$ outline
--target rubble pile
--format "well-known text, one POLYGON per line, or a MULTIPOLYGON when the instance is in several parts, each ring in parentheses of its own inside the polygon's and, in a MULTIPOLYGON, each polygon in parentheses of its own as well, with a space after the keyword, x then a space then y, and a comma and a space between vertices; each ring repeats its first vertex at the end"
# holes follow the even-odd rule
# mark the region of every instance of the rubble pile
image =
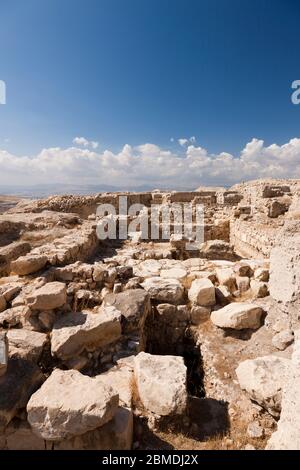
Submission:
MULTIPOLYGON (((243 183, 232 188, 200 188, 194 192, 121 193, 128 197, 128 204, 143 204, 151 222, 151 207, 192 204, 194 222, 197 203, 204 206, 204 241, 190 250, 186 249, 189 239, 174 232, 176 219, 172 220, 169 240, 162 239, 163 221, 158 220, 158 239, 147 240, 141 236, 139 214, 126 216, 125 223, 128 228, 136 227, 127 240, 98 240, 96 228, 100 218, 96 213, 98 204, 110 204, 117 210, 119 193, 108 193, 91 196, 58 196, 36 201, 23 201, 0 216, 0 449, 104 449, 156 448, 152 436, 171 440, 178 434, 186 437, 186 444, 208 449, 213 438, 219 437, 220 448, 299 449, 299 401, 297 391, 299 379, 299 332, 300 272, 299 181, 268 181, 243 183)), ((112 214, 120 224, 121 218, 112 214)))

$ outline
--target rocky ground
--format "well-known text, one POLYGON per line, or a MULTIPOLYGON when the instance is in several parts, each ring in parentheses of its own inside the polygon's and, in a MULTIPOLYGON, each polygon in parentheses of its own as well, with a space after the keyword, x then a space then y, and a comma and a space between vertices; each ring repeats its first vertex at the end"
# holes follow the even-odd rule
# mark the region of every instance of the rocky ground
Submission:
POLYGON ((23 201, 0 215, 0 449, 11 449, 273 449, 300 448, 299 387, 299 251, 298 192, 299 182, 251 182, 229 190, 218 188, 188 193, 152 193, 130 194, 132 202, 141 202, 150 208, 152 203, 203 203, 205 207, 205 242, 192 251, 185 251, 185 238, 172 235, 168 241, 145 241, 138 231, 127 241, 98 241, 96 207, 100 202, 116 204, 117 194, 86 196, 54 197, 33 202, 23 201))
POLYGON ((20 202, 21 198, 20 198, 16 196, 12 196, 0 195, 0 214, 4 213, 5 212, 16 205, 20 202))

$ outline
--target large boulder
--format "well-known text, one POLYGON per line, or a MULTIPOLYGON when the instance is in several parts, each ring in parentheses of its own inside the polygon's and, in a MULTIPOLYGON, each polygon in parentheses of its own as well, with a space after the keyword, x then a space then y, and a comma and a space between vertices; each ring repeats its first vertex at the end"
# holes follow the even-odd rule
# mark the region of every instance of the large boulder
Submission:
POLYGON ((54 450, 119 450, 131 450, 133 437, 133 414, 131 410, 123 407, 119 407, 114 416, 108 423, 98 428, 81 435, 68 440, 62 441, 54 445, 54 450))
POLYGON ((11 262, 10 268, 11 272, 12 272, 21 276, 25 276, 30 274, 35 273, 45 267, 48 260, 47 256, 41 255, 27 254, 27 255, 20 257, 16 260, 11 262))
POLYGON ((51 282, 46 284, 40 288, 31 293, 27 298, 27 302, 30 308, 37 310, 52 310, 63 306, 66 302, 66 287, 64 283, 58 282, 51 282))
POLYGON ((151 310, 151 306, 149 294, 142 289, 129 289, 125 291, 117 294, 109 294, 105 296, 104 305, 111 305, 121 312, 122 316, 122 322, 123 332, 127 333, 134 330, 142 328, 147 317, 151 310))
POLYGON ((119 339, 121 335, 121 313, 114 307, 113 306, 101 307, 96 313, 88 311, 70 313, 61 317, 54 325, 51 340, 51 353, 63 360, 70 359, 79 354, 84 350, 88 348, 101 348, 119 339))
POLYGON ((82 375, 80 372, 73 370, 64 371, 56 369, 37 392, 33 394, 27 405, 28 420, 35 433, 46 440, 55 441, 59 441, 83 434, 104 425, 112 419, 117 411, 119 399, 118 394, 96 377, 92 378, 82 375))
POLYGON ((176 304, 183 303, 184 293, 184 289, 181 284, 177 279, 168 279, 157 277, 152 277, 146 279, 141 285, 149 294, 152 299, 161 302, 172 303, 176 304))
POLYGON ((134 372, 138 398, 141 402, 142 406, 149 412, 162 416, 180 415, 185 412, 187 399, 186 383, 187 377, 187 371, 182 357, 176 356, 163 356, 153 355, 142 352, 134 358, 134 372))
POLYGON ((20 409, 24 408, 33 392, 40 386, 44 379, 43 375, 39 368, 34 363, 17 358, 9 359, 6 373, 0 379, 0 429, 8 424, 20 409))
POLYGON ((236 370, 237 377, 241 388, 246 391, 250 398, 266 409, 269 413, 278 418, 281 409, 282 389, 287 379, 291 365, 291 361, 285 358, 270 355, 256 358, 252 360, 248 360, 241 362, 236 370))
POLYGON ((6 328, 10 327, 9 328, 17 326, 24 326, 28 321, 30 317, 32 312, 28 306, 16 306, 18 307, 13 307, 4 311, 0 314, 0 325, 6 328))
POLYGON ((215 288, 212 282, 208 279, 204 278, 205 279, 197 279, 193 281, 190 288, 188 292, 188 297, 190 301, 198 305, 206 307, 208 306, 212 306, 216 303, 215 292, 215 288))
POLYGON ((213 324, 220 328, 229 328, 238 330, 245 329, 258 329, 261 325, 261 319, 263 312, 262 308, 251 304, 241 302, 239 303, 232 303, 216 311, 212 312, 211 316, 211 320, 213 324))
POLYGON ((19 329, 12 329, 8 330, 7 334, 7 338, 9 343, 9 357, 17 357, 21 358, 26 359, 33 362, 37 362, 40 357, 44 347, 48 341, 46 334, 28 330, 23 328, 19 329))

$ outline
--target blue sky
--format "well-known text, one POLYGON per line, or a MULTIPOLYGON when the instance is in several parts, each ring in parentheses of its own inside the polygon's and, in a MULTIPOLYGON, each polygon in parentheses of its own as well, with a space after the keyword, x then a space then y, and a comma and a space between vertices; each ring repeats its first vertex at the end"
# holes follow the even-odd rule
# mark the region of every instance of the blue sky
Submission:
MULTIPOLYGON (((300 4, 297 0, 28 0, 0 0, 0 80, 5 80, 7 87, 7 104, 0 107, 0 147, 7 181, 17 182, 18 178, 12 177, 7 154, 12 156, 11 163, 18 157, 37 157, 42 150, 54 148, 69 149, 74 138, 83 136, 88 140, 99 142, 98 152, 110 151, 114 156, 119 155, 125 144, 130 145, 136 158, 139 146, 149 143, 154 144, 163 152, 167 150, 177 157, 186 157, 188 147, 207 149, 208 155, 213 156, 225 152, 239 159, 243 148, 254 138, 264 140, 263 151, 272 144, 285 145, 293 138, 300 137, 300 107, 291 103, 291 83, 300 77, 299 38, 300 4), (196 140, 180 146, 177 139, 195 136, 196 140)), ((222 179, 219 175, 209 181, 218 183, 222 179)), ((200 169, 204 164, 198 161, 193 167, 200 169)), ((199 179, 208 177, 199 170, 199 179)), ((86 152, 89 145, 78 145, 86 152)), ((256 176, 256 172, 250 171, 249 176, 256 176)), ((65 154, 61 154, 58 158, 67 158, 65 154)), ((281 176, 282 169, 274 174, 281 176)), ((24 159, 21 164, 24 173, 24 159)), ((42 167, 44 173, 50 170, 42 167)))

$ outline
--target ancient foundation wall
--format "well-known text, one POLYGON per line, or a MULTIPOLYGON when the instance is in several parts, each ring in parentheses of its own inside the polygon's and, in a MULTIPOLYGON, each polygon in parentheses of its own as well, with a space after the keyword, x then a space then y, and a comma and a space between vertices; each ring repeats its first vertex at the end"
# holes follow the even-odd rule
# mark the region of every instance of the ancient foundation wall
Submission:
POLYGON ((230 236, 230 241, 234 246, 236 252, 242 256, 252 258, 266 258, 270 256, 270 251, 274 244, 278 228, 271 227, 266 224, 260 225, 261 224, 256 224, 252 221, 235 220, 231 221, 230 236))

